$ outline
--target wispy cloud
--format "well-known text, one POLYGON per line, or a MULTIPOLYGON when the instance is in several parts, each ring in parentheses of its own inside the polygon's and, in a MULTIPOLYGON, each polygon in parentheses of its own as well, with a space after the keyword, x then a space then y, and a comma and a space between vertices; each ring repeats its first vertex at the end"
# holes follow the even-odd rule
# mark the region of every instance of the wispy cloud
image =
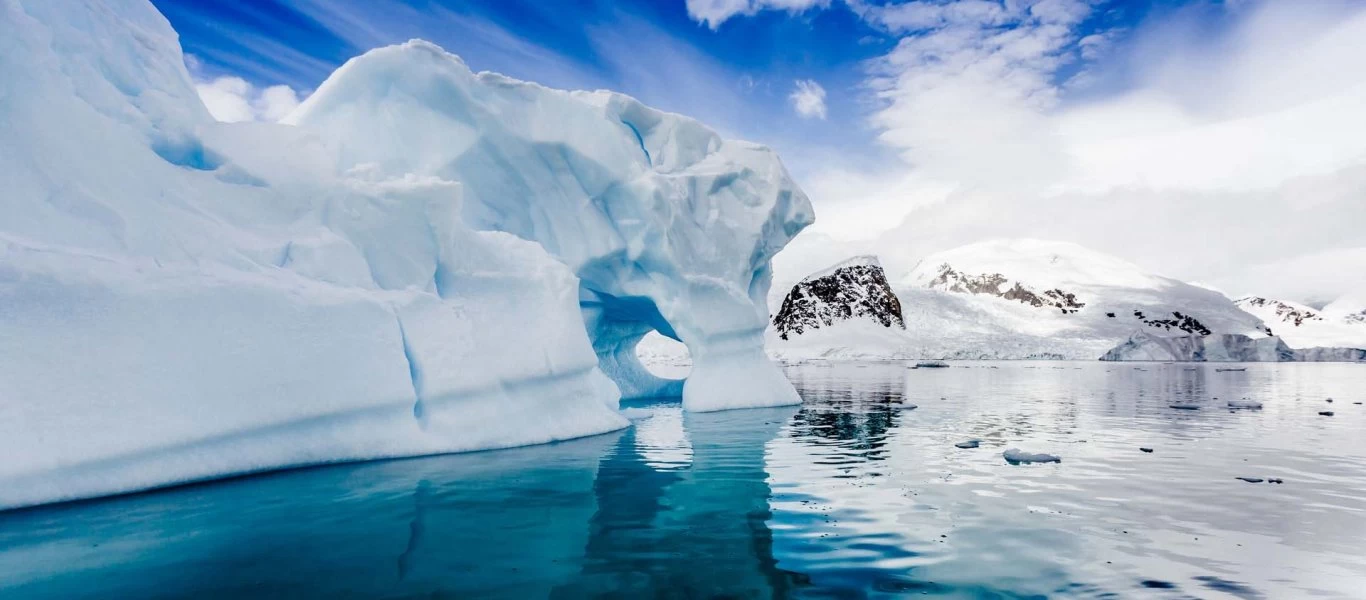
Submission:
POLYGON ((713 30, 718 28, 723 23, 733 17, 745 15, 753 15, 763 10, 782 10, 798 13, 815 8, 822 8, 830 6, 831 0, 686 0, 686 8, 689 16, 700 23, 704 23, 713 30))

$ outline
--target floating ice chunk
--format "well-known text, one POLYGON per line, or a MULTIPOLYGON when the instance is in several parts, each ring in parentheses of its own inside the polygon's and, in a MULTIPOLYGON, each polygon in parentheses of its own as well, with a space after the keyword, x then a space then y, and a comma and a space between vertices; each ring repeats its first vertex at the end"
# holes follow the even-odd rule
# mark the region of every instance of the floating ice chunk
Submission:
POLYGON ((1007 462, 1013 465, 1037 463, 1060 463, 1061 459, 1059 456, 1042 453, 1033 453, 1025 452, 1016 448, 1012 448, 1004 451, 1003 456, 1007 462))
POLYGON ((1318 414, 1321 416, 1327 416, 1329 417, 1334 416, 1335 413, 1332 411, 1320 411, 1318 414))
POLYGON ((1145 453, 1153 453, 1154 449, 1153 448, 1145 447, 1141 447, 1140 450, 1145 453))
POLYGON ((629 420, 634 421, 652 417, 657 413, 649 409, 632 407, 621 409, 619 412, 622 416, 629 420))
POLYGON ((980 440, 974 439, 956 443, 955 447, 962 449, 971 449, 978 448, 980 444, 980 440))
POLYGON ((1250 477, 1243 477, 1240 476, 1235 478, 1249 483, 1261 483, 1264 481, 1262 478, 1250 477))
POLYGON ((1192 404, 1170 404, 1169 408, 1181 410, 1199 410, 1200 406, 1192 404))
POLYGON ((1227 406, 1231 409, 1250 409, 1254 410, 1263 408, 1263 404, 1259 402, 1247 400, 1231 400, 1227 402, 1227 406))

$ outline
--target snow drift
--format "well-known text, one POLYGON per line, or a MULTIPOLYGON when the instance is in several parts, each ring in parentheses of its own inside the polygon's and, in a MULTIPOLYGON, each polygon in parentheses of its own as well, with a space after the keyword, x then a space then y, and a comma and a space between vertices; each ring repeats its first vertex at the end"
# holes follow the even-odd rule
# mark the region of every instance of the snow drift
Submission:
POLYGON ((510 446, 599 433, 628 425, 616 409, 620 388, 634 395, 663 385, 620 356, 646 331, 659 330, 685 341, 701 363, 683 390, 689 409, 795 402, 791 386, 762 354, 769 258, 811 219, 810 207, 771 151, 725 140, 689 119, 653 111, 622 95, 560 92, 468 70, 458 59, 419 42, 372 52, 341 69, 293 119, 299 126, 215 123, 193 91, 174 31, 144 0, 0 0, 0 198, 0 467, 0 509, 298 465, 510 446))

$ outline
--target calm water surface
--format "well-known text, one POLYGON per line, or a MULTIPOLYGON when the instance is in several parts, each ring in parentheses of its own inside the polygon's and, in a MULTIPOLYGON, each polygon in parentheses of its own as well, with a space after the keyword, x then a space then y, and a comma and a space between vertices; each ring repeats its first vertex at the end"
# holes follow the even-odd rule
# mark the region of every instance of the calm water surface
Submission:
POLYGON ((0 513, 0 598, 422 597, 427 598, 729 597, 1160 598, 1366 598, 1366 406, 1366 366, 1323 364, 1249 365, 1246 372, 1214 372, 1214 366, 996 362, 911 370, 899 364, 797 364, 787 369, 806 401, 799 407, 685 415, 676 402, 641 403, 628 410, 635 426, 622 432, 564 443, 511 450, 300 470, 103 500, 0 513), (1000 455, 1008 447, 1061 455, 1061 464, 1009 466, 1000 455), (1227 410, 1227 399, 1263 401, 1260 411, 1227 410), (1246 483, 1238 476, 1284 479, 1284 484, 1246 483), (954 447, 967 439, 981 439, 977 450, 954 447), (1171 409, 1173 403, 1198 403, 1200 410, 1171 409))

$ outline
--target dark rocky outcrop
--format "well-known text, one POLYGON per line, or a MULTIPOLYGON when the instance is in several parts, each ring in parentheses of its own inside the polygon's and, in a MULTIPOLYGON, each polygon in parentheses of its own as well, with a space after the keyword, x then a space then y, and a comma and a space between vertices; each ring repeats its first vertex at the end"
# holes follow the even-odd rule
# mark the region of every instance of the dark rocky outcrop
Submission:
POLYGON ((905 328, 900 301, 893 291, 877 258, 868 256, 855 258, 810 276, 795 285, 784 299, 779 311, 772 321, 782 339, 850 319, 867 318, 886 327, 905 328))
POLYGON ((1075 294, 1059 289, 1052 289, 1039 292, 1019 282, 1011 282, 1003 275, 999 273, 972 275, 957 271, 948 263, 940 265, 938 274, 929 283, 927 287, 950 292, 991 295, 1037 307, 1059 308, 1063 314, 1075 313, 1087 304, 1077 299, 1075 294))
POLYGON ((1143 322, 1150 327, 1163 328, 1168 331, 1175 329, 1191 334, 1207 336, 1213 332, 1193 317, 1182 313, 1178 311, 1173 311, 1173 315, 1176 319, 1142 319, 1141 313, 1135 312, 1143 322))
POLYGON ((1302 307, 1298 307, 1277 300, 1254 296, 1248 296, 1235 300, 1235 304, 1241 308, 1247 309, 1262 308, 1272 308, 1276 316, 1283 322, 1290 323, 1297 327, 1302 325, 1305 321, 1323 321, 1322 317, 1312 310, 1302 307))

